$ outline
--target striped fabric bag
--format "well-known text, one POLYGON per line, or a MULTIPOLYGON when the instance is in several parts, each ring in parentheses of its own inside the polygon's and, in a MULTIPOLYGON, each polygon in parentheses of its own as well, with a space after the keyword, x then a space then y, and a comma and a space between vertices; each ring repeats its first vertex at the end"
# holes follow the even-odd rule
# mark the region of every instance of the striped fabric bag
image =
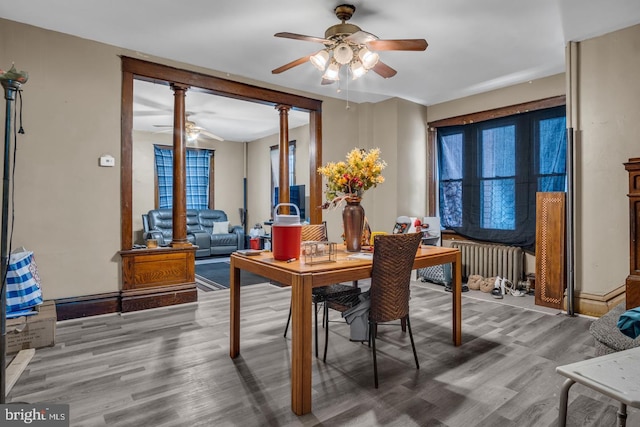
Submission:
POLYGON ((32 251, 23 251, 11 253, 7 273, 6 283, 7 287, 7 315, 12 313, 30 309, 42 303, 43 301, 40 285, 40 281, 34 256, 32 251))

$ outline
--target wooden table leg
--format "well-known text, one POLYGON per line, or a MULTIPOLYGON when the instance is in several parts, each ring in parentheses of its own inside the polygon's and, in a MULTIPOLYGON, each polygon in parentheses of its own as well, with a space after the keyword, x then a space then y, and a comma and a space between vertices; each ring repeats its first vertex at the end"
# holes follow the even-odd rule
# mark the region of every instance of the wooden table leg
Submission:
POLYGON ((311 412, 312 346, 312 329, 311 322, 312 300, 312 277, 308 275, 294 276, 292 287, 292 331, 291 352, 292 356, 291 391, 291 409, 297 415, 303 415, 311 412))
POLYGON ((230 357, 234 358, 238 356, 240 352, 240 269, 235 267, 234 258, 232 255, 230 262, 230 357))
POLYGON ((461 254, 459 250, 456 255, 456 260, 452 266, 453 280, 454 286, 452 294, 452 306, 453 317, 452 321, 453 329, 453 342, 455 346, 460 346, 462 343, 461 329, 462 325, 462 293, 461 254))

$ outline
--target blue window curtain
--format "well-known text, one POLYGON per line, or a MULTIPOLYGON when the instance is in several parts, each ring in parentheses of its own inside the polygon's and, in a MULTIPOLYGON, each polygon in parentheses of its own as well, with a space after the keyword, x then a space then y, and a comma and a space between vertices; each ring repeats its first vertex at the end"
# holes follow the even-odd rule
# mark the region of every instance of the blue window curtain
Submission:
POLYGON ((173 153, 172 149, 163 149, 154 144, 155 164, 157 180, 158 202, 158 208, 171 208, 173 205, 173 192, 172 188, 173 172, 173 153))
POLYGON ((516 176, 515 125, 511 124, 504 124, 499 126, 482 129, 480 133, 481 166, 480 183, 480 199, 481 207, 480 226, 484 229, 515 230, 515 212, 514 208, 516 196, 515 192, 516 176))
POLYGON ((442 226, 472 239, 520 246, 533 252, 535 244, 535 193, 541 191, 566 191, 566 127, 565 108, 562 106, 459 126, 439 127, 437 131, 439 205, 442 226))
POLYGON ((537 123, 536 134, 539 140, 538 157, 537 155, 538 185, 539 191, 543 192, 566 191, 566 138, 565 129, 566 125, 564 117, 555 117, 541 120, 537 123))
MULTIPOLYGON (((210 162, 211 162, 212 150, 196 150, 188 149, 186 153, 186 197, 187 209, 205 209, 209 207, 210 162)), ((173 205, 173 150, 154 145, 155 161, 157 181, 159 208, 171 208, 173 205)))
POLYGON ((439 138, 439 171, 440 175, 439 186, 439 200, 441 220, 442 224, 448 227, 462 227, 462 193, 463 165, 462 161, 464 138, 464 134, 459 127, 443 130, 438 132, 439 138))

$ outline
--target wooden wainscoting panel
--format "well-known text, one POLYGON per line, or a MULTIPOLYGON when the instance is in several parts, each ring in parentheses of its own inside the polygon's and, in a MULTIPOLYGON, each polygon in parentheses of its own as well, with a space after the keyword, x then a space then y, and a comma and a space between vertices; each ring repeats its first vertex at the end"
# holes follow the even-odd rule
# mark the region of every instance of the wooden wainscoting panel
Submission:
POLYGON ((565 239, 565 192, 538 192, 536 196, 536 273, 535 304, 555 308, 562 309, 564 292, 566 286, 565 239))
POLYGON ((121 252, 123 284, 121 295, 121 308, 122 312, 134 311, 171 305, 197 301, 197 291, 195 281, 195 254, 196 246, 186 248, 166 248, 131 250, 121 252))

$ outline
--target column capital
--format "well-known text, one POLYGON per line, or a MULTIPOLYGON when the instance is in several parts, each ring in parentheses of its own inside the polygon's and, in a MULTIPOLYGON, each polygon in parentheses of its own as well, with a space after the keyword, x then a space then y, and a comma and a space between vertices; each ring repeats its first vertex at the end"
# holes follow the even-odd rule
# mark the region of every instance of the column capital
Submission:
POLYGON ((191 86, 185 84, 177 83, 173 82, 175 83, 171 83, 170 86, 172 90, 176 91, 180 90, 181 91, 185 91, 185 92, 190 89, 191 86))
POLYGON ((292 106, 284 104, 277 104, 275 107, 281 114, 285 112, 287 112, 291 110, 292 106))

